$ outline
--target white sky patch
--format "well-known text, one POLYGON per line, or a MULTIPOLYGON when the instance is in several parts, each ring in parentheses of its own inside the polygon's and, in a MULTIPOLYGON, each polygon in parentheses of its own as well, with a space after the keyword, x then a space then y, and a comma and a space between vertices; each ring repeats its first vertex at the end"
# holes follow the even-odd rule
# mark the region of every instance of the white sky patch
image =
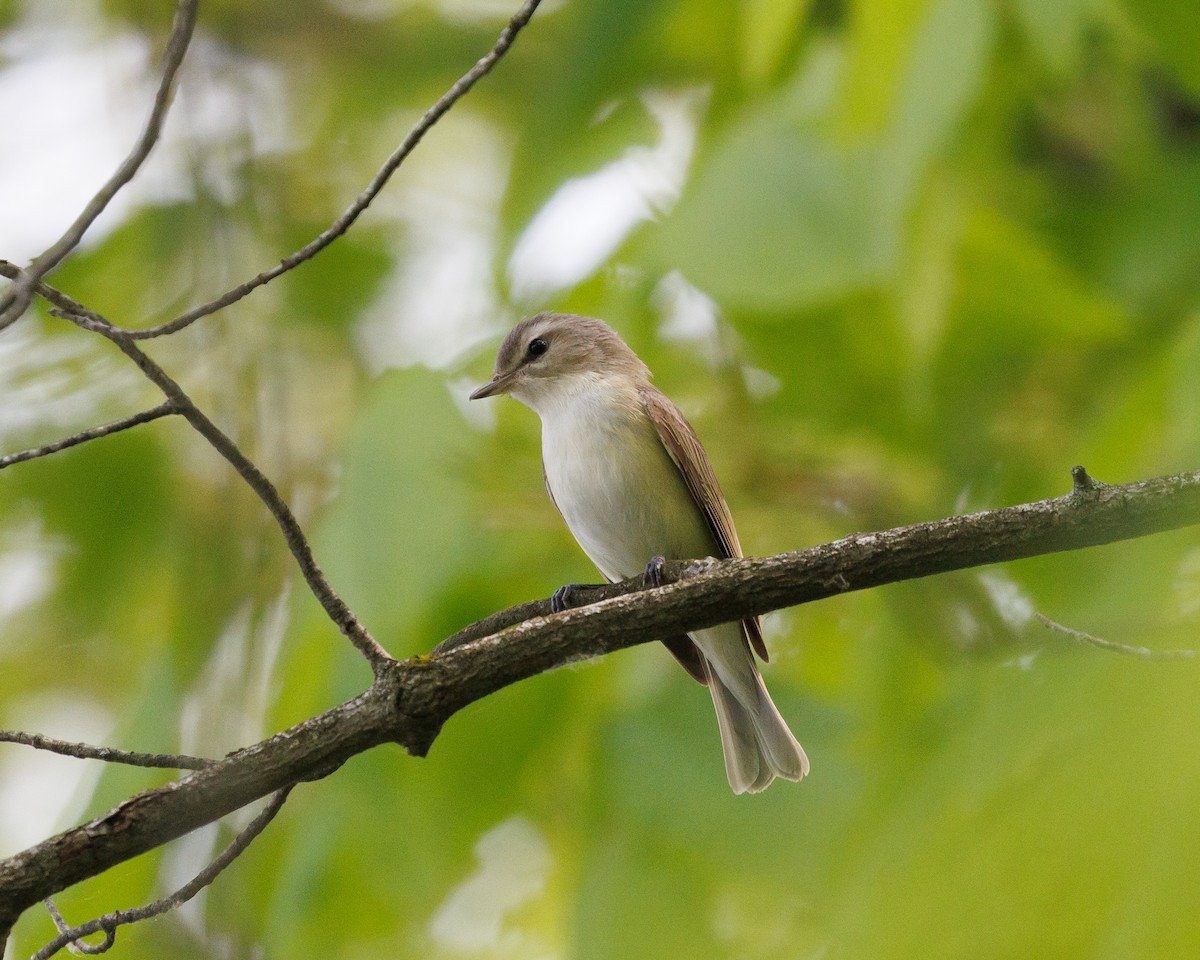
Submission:
POLYGON ((967 512, 972 500, 974 493, 969 485, 961 490, 956 498, 953 510, 954 514, 961 514, 967 512))
POLYGON ((1024 672, 1031 671, 1039 655, 1039 651, 1035 650, 1004 662, 1004 666, 1013 667, 1024 672))
POLYGON ((430 920, 430 934, 437 945, 448 952, 467 956, 482 955, 535 959, 552 956, 550 950, 524 931, 505 925, 508 915, 542 895, 553 864, 550 847, 540 832, 525 818, 516 815, 483 834, 473 849, 478 862, 475 871, 451 892, 430 920))
POLYGON ((513 322, 500 303, 492 272, 500 224, 499 216, 511 159, 511 147, 498 130, 483 118, 458 111, 438 128, 440 137, 425 144, 432 149, 416 152, 406 166, 406 177, 373 205, 372 210, 401 224, 394 253, 395 271, 355 327, 355 338, 361 360, 373 372, 419 364, 442 370, 513 322))
POLYGON ((149 389, 140 386, 140 377, 127 365, 118 363, 115 356, 102 353, 95 338, 65 337, 45 337, 32 322, 23 322, 6 331, 0 339, 0 447, 13 450, 17 437, 37 445, 33 434, 44 429, 51 433, 43 442, 61 438, 62 431, 71 432, 96 425, 98 411, 107 409, 120 397, 135 397, 144 389, 149 397, 149 389))
MULTIPOLYGON (((219 832, 219 824, 211 823, 192 831, 166 847, 159 873, 160 887, 163 891, 174 891, 185 885, 210 864, 214 858, 219 832)), ((202 890, 193 898, 172 911, 172 917, 199 939, 205 939, 206 932, 204 918, 208 888, 202 890)))
MULTIPOLYGON (((719 308, 714 300, 687 280, 680 271, 671 271, 660 280, 653 291, 652 300, 662 317, 659 333, 665 340, 693 345, 711 366, 717 367, 737 355, 737 338, 735 333, 721 322, 719 308)), ((768 371, 742 364, 740 371, 748 393, 756 400, 764 400, 779 392, 783 382, 768 371)))
POLYGON ((50 539, 45 532, 39 519, 32 519, 8 529, 0 530, 0 625, 7 618, 42 599, 49 594, 55 582, 57 561, 66 548, 64 543, 50 539))
MULTIPOLYGON (((0 102, 8 107, 0 134, 0 248, 10 260, 29 261, 57 238, 132 149, 148 116, 157 84, 162 37, 149 41, 141 33, 109 29, 94 0, 43 0, 25 5, 29 16, 0 36, 0 102)), ((286 129, 282 80, 268 65, 238 57, 197 32, 184 62, 175 103, 169 113, 162 138, 134 181, 120 191, 86 235, 82 246, 94 245, 142 206, 190 199, 195 174, 225 201, 237 192, 236 172, 247 152, 261 153, 284 148, 286 129)))
POLYGON ((447 389, 456 408, 468 423, 480 431, 490 433, 494 432, 497 424, 497 412, 498 404, 473 402, 468 399, 470 393, 484 381, 465 377, 454 377, 445 382, 447 389))
POLYGON ((701 290, 693 285, 678 271, 671 271, 659 281, 652 294, 652 300, 662 316, 662 323, 659 329, 660 336, 669 341, 697 342, 706 343, 717 339, 719 332, 719 311, 715 302, 701 290))
POLYGON ((767 612, 760 617, 763 636, 769 646, 775 643, 780 642, 789 637, 793 628, 793 618, 790 611, 782 610, 767 612))
POLYGON ((978 578, 999 616, 1014 631, 1021 631, 1034 616, 1034 607, 1032 602, 1023 592, 1016 582, 1000 574, 992 572, 978 573, 978 578))
POLYGON ((288 625, 290 588, 285 586, 276 599, 260 607, 249 600, 232 616, 214 645, 213 651, 181 708, 180 740, 182 752, 202 755, 219 755, 242 744, 258 741, 261 737, 271 698, 271 680, 288 625))
POLYGON ((782 387, 782 380, 768 371, 752 366, 744 365, 741 369, 743 380, 747 391, 754 400, 761 401, 775 395, 782 387))
POLYGON ((681 192, 694 149, 699 115, 707 95, 701 90, 691 89, 679 92, 649 91, 642 96, 643 103, 658 125, 658 142, 653 146, 636 145, 627 149, 621 158, 591 174, 571 179, 561 186, 534 217, 517 242, 507 266, 514 299, 524 302, 540 301, 552 293, 572 287, 594 273, 608 259, 636 226, 671 208, 681 192))
MULTIPOLYGON (((276 599, 260 608, 247 601, 230 619, 181 709, 180 731, 181 751, 192 754, 218 756, 242 743, 260 740, 271 699, 271 682, 289 621, 290 587, 285 585, 276 599)), ((216 854, 220 832, 215 823, 193 832, 170 848, 160 867, 159 884, 163 891, 177 890, 210 863, 216 854)), ((205 923, 205 890, 175 913, 193 935, 208 942, 210 936, 205 923)), ((260 804, 232 813, 226 820, 234 830, 241 830, 261 808, 260 804)))
MULTIPOLYGON (((22 746, 7 746, 0 756, 0 857, 7 856, 42 840, 81 817, 103 767, 101 762, 61 756, 22 746)), ((67 693, 36 697, 13 704, 4 712, 4 726, 38 732, 61 739, 99 744, 108 742, 113 726, 113 718, 103 707, 93 702, 81 690, 67 693)))
POLYGON ((1193 549, 1184 555, 1179 563, 1173 583, 1175 615, 1181 619, 1193 616, 1200 612, 1200 549, 1193 549))
POLYGON ((964 603, 955 603, 949 607, 954 624, 958 632, 960 645, 965 649, 975 645, 978 641, 982 630, 982 625, 971 607, 964 603))

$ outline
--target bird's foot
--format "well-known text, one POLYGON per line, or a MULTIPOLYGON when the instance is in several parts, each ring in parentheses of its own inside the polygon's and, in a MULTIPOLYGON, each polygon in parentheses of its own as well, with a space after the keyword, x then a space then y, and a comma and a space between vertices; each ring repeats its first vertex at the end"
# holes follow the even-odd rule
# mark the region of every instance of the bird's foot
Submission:
POLYGON ((664 579, 664 570, 666 562, 665 557, 659 555, 652 558, 645 568, 642 577, 643 588, 658 587, 663 585, 664 579))
POLYGON ((597 589, 598 585, 574 583, 567 583, 560 587, 550 598, 551 613, 560 613, 572 608, 584 605, 587 601, 582 599, 578 595, 587 591, 597 589))

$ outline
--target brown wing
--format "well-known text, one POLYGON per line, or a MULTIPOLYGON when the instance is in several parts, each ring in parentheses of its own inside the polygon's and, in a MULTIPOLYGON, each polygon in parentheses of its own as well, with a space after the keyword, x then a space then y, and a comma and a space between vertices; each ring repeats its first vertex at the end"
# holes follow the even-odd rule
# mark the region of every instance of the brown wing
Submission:
MULTIPOLYGON (((671 401, 654 387, 647 385, 640 390, 643 406, 655 427, 664 446, 681 473, 696 505, 701 509, 724 557, 739 558, 743 555, 730 512, 708 458, 692 427, 671 401)), ((768 659, 758 617, 741 621, 748 642, 764 661, 768 659)))
MULTIPOLYGON (((703 659, 698 649, 689 637, 685 633, 678 636, 663 639, 662 642, 692 678, 705 685, 708 681, 704 666, 703 659)), ((545 490, 553 505, 558 509, 552 490, 550 486, 543 461, 543 478, 545 490)))

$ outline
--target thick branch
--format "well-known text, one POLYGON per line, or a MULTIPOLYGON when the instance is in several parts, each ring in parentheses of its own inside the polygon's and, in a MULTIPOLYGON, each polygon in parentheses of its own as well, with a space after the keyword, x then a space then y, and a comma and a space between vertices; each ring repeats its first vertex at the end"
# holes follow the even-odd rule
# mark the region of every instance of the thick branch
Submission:
POLYGON ((13 286, 0 299, 0 330, 11 324, 25 311, 39 281, 58 265, 79 243, 87 230, 121 188, 132 180, 160 137, 162 126, 171 103, 175 80, 193 33, 199 0, 179 0, 164 57, 163 73, 149 117, 141 134, 130 153, 62 236, 15 279, 13 286))
MULTIPOLYGON (((565 664, 656 639, 846 592, 981 565, 1098 545, 1200 523, 1200 472, 1116 486, 1082 482, 1078 470, 1075 491, 1059 498, 849 537, 805 550, 742 560, 707 560, 670 565, 668 572, 681 580, 643 591, 638 578, 609 588, 620 593, 597 603, 550 616, 539 615, 484 638, 459 644, 432 656, 387 664, 363 696, 160 789, 143 792, 104 816, 0 863, 0 934, 24 909, 57 892, 298 780, 325 775, 350 756, 384 742, 394 741, 423 756, 447 719, 462 708, 510 684, 565 664)), ((519 616, 529 616, 530 605, 521 605, 519 616)))
POLYGON ((0 863, 0 943, 14 920, 25 909, 63 889, 213 821, 268 794, 302 781, 322 777, 350 757, 387 739, 392 706, 384 695, 392 686, 378 683, 370 692, 258 744, 234 753, 209 767, 167 785, 135 795, 105 815, 52 838, 0 863))

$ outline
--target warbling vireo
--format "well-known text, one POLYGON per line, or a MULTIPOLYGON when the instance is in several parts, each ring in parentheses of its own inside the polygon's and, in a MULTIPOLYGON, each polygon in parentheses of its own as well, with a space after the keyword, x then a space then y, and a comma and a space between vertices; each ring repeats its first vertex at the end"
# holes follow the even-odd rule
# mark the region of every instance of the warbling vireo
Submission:
MULTIPOLYGON (((516 325, 499 348, 493 379, 470 394, 472 400, 507 392, 537 413, 542 421, 543 474, 548 493, 580 546, 608 580, 617 581, 641 573, 653 558, 684 559, 742 556, 731 514, 699 439, 673 403, 650 383, 650 370, 611 328, 599 319, 543 312, 516 325)), ((716 712, 728 779, 735 793, 763 791, 776 777, 799 781, 809 770, 809 761, 770 698, 755 663, 752 650, 767 659, 758 618, 702 630, 663 642, 693 677, 709 687, 716 712)))

